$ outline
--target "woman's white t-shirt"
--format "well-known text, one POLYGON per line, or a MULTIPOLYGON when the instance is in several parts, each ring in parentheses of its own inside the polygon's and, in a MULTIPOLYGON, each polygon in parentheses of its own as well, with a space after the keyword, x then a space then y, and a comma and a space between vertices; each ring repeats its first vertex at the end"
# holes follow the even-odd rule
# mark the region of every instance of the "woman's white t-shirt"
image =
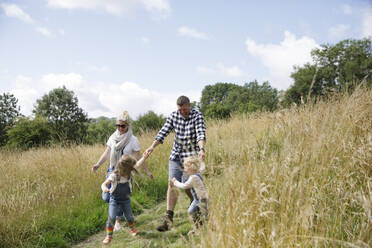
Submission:
MULTIPOLYGON (((140 145, 138 140, 136 136, 132 135, 130 140, 128 143, 125 147, 122 155, 133 155, 135 151, 136 152, 140 151, 140 145)), ((114 139, 110 138, 109 139, 106 144, 112 149, 112 148, 115 143, 114 139)))

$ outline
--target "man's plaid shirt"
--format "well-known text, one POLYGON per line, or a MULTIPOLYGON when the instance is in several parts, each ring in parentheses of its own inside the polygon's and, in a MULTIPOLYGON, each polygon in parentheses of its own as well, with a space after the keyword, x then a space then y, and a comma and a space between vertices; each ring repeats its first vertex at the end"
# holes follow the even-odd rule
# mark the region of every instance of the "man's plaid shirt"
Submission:
POLYGON ((167 118, 166 122, 158 133, 155 139, 161 143, 163 143, 163 141, 169 134, 173 130, 175 131, 175 135, 173 147, 170 156, 169 160, 175 160, 179 159, 182 161, 187 157, 194 155, 199 151, 199 147, 196 143, 200 140, 206 140, 206 127, 203 115, 198 110, 192 109, 190 112, 189 117, 186 119, 177 111, 172 112, 167 118))

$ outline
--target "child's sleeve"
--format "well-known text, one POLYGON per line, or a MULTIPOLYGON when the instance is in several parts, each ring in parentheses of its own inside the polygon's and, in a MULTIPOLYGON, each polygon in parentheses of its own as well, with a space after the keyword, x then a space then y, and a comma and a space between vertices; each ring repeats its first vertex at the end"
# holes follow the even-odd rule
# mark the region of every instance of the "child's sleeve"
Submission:
POLYGON ((202 174, 205 172, 206 168, 205 162, 203 161, 202 160, 199 171, 201 175, 202 174))
POLYGON ((143 155, 137 162, 135 166, 134 167, 137 171, 139 167, 143 166, 143 165, 145 161, 145 157, 143 155))
POLYGON ((110 174, 108 178, 102 183, 101 188, 104 193, 105 190, 109 190, 108 186, 112 181, 113 183, 113 174, 110 174))
POLYGON ((184 183, 182 183, 177 180, 174 182, 174 186, 176 186, 178 188, 185 189, 189 189, 193 187, 193 176, 190 176, 188 180, 184 183))

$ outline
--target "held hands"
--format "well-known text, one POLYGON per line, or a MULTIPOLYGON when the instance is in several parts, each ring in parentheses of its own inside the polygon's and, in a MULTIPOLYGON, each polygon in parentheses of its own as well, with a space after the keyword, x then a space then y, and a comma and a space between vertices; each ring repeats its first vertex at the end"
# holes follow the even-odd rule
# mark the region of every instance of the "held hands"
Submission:
POLYGON ((106 188, 103 192, 104 193, 109 193, 110 191, 110 190, 106 188))
POLYGON ((144 151, 142 155, 144 159, 147 159, 151 153, 152 152, 148 152, 149 148, 148 149, 144 151))
POLYGON ((153 151, 155 149, 151 146, 147 149, 146 149, 144 153, 143 152, 143 156, 145 157, 146 160, 148 158, 153 151))
POLYGON ((205 151, 204 149, 203 149, 199 151, 198 154, 199 159, 202 159, 200 160, 205 161, 205 156, 206 158, 205 151))

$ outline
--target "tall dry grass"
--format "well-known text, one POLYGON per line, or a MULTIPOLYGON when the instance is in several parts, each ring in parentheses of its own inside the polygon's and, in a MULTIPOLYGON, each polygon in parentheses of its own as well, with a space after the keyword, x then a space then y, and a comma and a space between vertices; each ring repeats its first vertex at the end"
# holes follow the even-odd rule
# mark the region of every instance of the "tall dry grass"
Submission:
MULTIPOLYGON (((360 89, 350 96, 336 97, 330 101, 284 110, 274 113, 235 117, 228 121, 207 122, 207 170, 206 180, 210 195, 210 220, 199 237, 191 240, 186 246, 217 247, 371 247, 372 219, 371 194, 372 180, 372 120, 372 92, 360 89)), ((81 239, 78 233, 83 231, 88 234, 103 228, 107 209, 100 199, 100 188, 106 169, 104 164, 95 175, 89 169, 98 159, 105 146, 78 146, 71 148, 45 148, 18 153, 2 151, 0 155, 0 247, 67 247, 69 241, 81 239), (76 221, 75 228, 68 225, 81 215, 84 219, 76 221), (52 230, 57 226, 65 226, 62 235, 60 229, 52 230), (53 238, 57 235, 61 235, 59 241, 53 238)), ((147 162, 155 177, 166 188, 168 158, 172 143, 172 137, 168 137, 163 145, 159 146, 147 162)), ((143 150, 150 145, 156 132, 139 137, 143 150)), ((151 189, 159 184, 150 185, 145 182, 144 187, 151 189)))
MULTIPOLYGON (((70 242, 82 239, 88 235, 104 228, 104 224, 107 217, 107 206, 101 199, 101 191, 100 186, 104 179, 107 168, 107 162, 94 174, 91 170, 92 165, 96 163, 105 148, 102 144, 94 146, 79 146, 67 148, 59 147, 41 148, 24 152, 6 151, 0 151, 0 247, 68 247, 70 242)), ((159 194, 164 200, 167 183, 167 159, 172 144, 169 138, 153 157, 149 166, 155 177, 154 181, 149 182, 146 177, 137 176, 143 183, 138 184, 134 198, 141 208, 149 199, 154 203, 159 200, 159 194), (147 196, 149 192, 158 198, 153 199, 147 196)), ((139 138, 143 149, 150 145, 156 133, 150 133, 147 135, 139 138)))
POLYGON ((57 147, 53 148, 32 150, 25 152, 6 152, 4 151, 0 153, 0 187, 1 191, 0 206, 0 227, 1 241, 3 248, 7 245, 22 247, 30 245, 30 240, 40 235, 39 230, 43 225, 48 223, 48 220, 53 219, 58 212, 71 210, 78 205, 97 197, 98 188, 97 187, 103 177, 102 172, 100 176, 89 176, 89 167, 95 160, 100 147, 81 147, 67 148, 57 147))
POLYGON ((236 117, 229 121, 209 123, 208 131, 207 156, 210 175, 207 180, 210 193, 210 220, 199 241, 194 241, 193 245, 203 247, 372 247, 372 241, 372 104, 372 90, 358 89, 350 96, 336 96, 330 100, 256 116, 236 117))

